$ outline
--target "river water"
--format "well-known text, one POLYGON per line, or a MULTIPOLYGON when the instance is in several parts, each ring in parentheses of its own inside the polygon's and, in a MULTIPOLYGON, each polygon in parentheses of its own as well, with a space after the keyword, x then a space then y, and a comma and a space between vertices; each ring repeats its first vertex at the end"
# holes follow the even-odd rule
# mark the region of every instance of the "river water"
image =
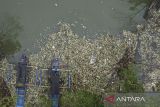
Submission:
POLYGON ((23 26, 23 31, 20 35, 18 39, 19 39, 22 46, 22 50, 27 48, 33 51, 34 49, 32 48, 35 41, 41 39, 41 37, 49 34, 54 31, 54 26, 60 21, 69 23, 73 25, 73 28, 74 32, 81 36, 86 35, 87 37, 94 38, 99 34, 109 32, 107 33, 116 34, 123 31, 123 29, 130 30, 134 28, 137 23, 143 23, 143 17, 142 19, 143 11, 141 11, 138 15, 137 12, 138 12, 144 7, 140 5, 137 9, 133 10, 128 9, 133 5, 129 4, 127 0, 0 0, 0 16, 3 16, 4 13, 7 13, 16 16, 20 17, 20 22, 23 26))

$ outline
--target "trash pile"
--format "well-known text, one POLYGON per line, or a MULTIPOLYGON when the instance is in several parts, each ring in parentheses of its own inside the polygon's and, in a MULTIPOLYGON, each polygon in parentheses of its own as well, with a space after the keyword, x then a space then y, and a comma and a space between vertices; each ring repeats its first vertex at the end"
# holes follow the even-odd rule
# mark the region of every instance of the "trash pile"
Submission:
MULTIPOLYGON (((143 82, 145 87, 147 91, 151 89, 151 85, 156 83, 160 73, 160 12, 158 12, 144 25, 137 25, 137 32, 133 33, 128 31, 123 31, 123 34, 118 36, 112 35, 101 35, 94 40, 88 39, 84 37, 80 37, 71 30, 70 24, 64 23, 58 23, 58 31, 51 34, 45 38, 46 39, 38 42, 38 48, 40 45, 40 50, 37 54, 33 54, 29 56, 29 61, 32 66, 37 66, 41 68, 49 68, 53 57, 60 57, 63 63, 68 65, 68 67, 71 71, 73 84, 80 89, 84 89, 96 93, 101 91, 104 92, 108 81, 111 76, 113 72, 112 70, 116 64, 123 56, 126 48, 131 47, 134 55, 137 45, 137 39, 139 36, 140 44, 138 52, 140 53, 141 57, 141 63, 142 73, 141 78, 144 78, 143 82), (153 81, 153 77, 155 78, 153 81)), ((32 87, 28 89, 31 91, 35 91, 37 96, 46 89, 38 87, 34 88, 32 87)), ((32 82, 36 81, 35 80, 35 70, 33 69, 30 73, 30 77, 32 82)), ((63 77, 66 75, 66 71, 60 73, 63 77)), ((2 64, 0 68, 5 69, 5 64, 2 64)), ((43 83, 47 83, 48 79, 45 79, 43 83)), ((13 94, 15 91, 15 89, 11 89, 13 94)), ((4 73, 4 71, 0 73, 4 73)), ((38 103, 38 98, 37 101, 38 103)))
MULTIPOLYGON (((75 34, 71 29, 70 25, 65 23, 59 23, 59 31, 52 34, 47 37, 48 38, 45 44, 41 46, 41 49, 39 53, 31 55, 30 57, 30 61, 31 65, 39 66, 43 68, 47 68, 50 66, 51 60, 54 56, 56 57, 60 57, 62 61, 68 65, 71 72, 74 77, 73 79, 73 83, 78 86, 82 86, 78 88, 84 88, 84 87, 88 90, 93 92, 94 91, 103 90, 104 87, 106 87, 106 84, 112 73, 112 69, 115 64, 122 58, 125 49, 130 46, 131 47, 135 47, 136 45, 136 35, 135 35, 130 32, 128 32, 124 31, 124 35, 119 38, 115 36, 106 34, 107 35, 102 35, 95 40, 86 39, 85 37, 82 38, 75 34)), ((61 72, 62 74, 66 72, 61 72)))
POLYGON ((144 84, 144 87, 146 91, 152 91, 153 86, 155 88, 157 82, 160 81, 160 48, 160 11, 158 12, 153 12, 153 18, 150 18, 145 25, 139 25, 138 28, 138 33, 140 36, 141 44, 140 51, 142 58, 142 62, 141 66, 142 70, 142 77, 141 77, 144 84))

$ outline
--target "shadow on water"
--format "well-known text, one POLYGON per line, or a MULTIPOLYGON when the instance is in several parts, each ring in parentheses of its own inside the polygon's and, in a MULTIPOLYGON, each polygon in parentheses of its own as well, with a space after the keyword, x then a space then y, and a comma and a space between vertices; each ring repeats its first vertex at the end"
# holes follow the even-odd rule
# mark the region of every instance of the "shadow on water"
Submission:
POLYGON ((130 4, 131 2, 132 6, 130 8, 131 10, 135 10, 138 6, 143 5, 144 5, 145 8, 147 4, 148 5, 154 0, 128 0, 130 4))
POLYGON ((128 17, 128 21, 129 20, 125 26, 123 27, 124 29, 122 30, 126 29, 133 32, 137 32, 137 30, 136 26, 139 24, 143 24, 145 22, 144 15, 148 6, 153 1, 151 0, 120 0, 123 1, 128 2, 130 4, 129 9, 130 11, 134 11, 137 10, 136 12, 129 16, 131 17, 128 17), (131 27, 128 27, 129 26, 131 27))
POLYGON ((0 17, 0 60, 4 58, 5 57, 10 57, 8 56, 12 55, 17 52, 21 49, 21 45, 17 38, 19 38, 17 37, 21 34, 20 33, 23 29, 23 28, 19 21, 19 18, 15 16, 13 16, 9 14, 6 13, 4 14, 0 17))

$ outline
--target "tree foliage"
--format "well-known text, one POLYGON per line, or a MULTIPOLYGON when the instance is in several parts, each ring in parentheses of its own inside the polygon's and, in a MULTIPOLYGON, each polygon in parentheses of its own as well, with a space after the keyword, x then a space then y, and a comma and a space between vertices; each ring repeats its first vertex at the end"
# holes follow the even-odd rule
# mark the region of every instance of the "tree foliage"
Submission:
POLYGON ((1 16, 0 27, 0 54, 1 58, 5 56, 7 56, 13 54, 18 51, 19 51, 21 47, 20 43, 17 38, 22 30, 22 27, 17 17, 12 16, 7 14, 5 14, 2 18, 1 16))

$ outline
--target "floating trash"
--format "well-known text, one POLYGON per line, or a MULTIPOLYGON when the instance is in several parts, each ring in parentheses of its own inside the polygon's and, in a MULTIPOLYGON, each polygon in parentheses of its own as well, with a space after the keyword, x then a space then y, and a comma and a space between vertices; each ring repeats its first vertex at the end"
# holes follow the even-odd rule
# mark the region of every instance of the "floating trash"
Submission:
POLYGON ((53 6, 58 7, 58 4, 56 3, 53 4, 55 5, 53 6))
MULTIPOLYGON (((137 47, 137 39, 138 35, 140 35, 139 39, 141 40, 139 49, 141 53, 142 60, 141 61, 141 68, 143 68, 142 73, 151 77, 156 76, 155 78, 159 77, 160 67, 160 35, 159 28, 160 22, 160 13, 155 13, 152 19, 151 19, 146 23, 145 28, 141 25, 138 26, 137 33, 133 33, 128 31, 124 31, 120 38, 118 38, 114 35, 105 34, 96 37, 98 38, 94 40, 90 40, 86 38, 82 38, 75 34, 71 29, 71 25, 62 22, 58 23, 59 28, 57 32, 49 35, 49 37, 44 38, 46 42, 42 41, 39 45, 40 45, 40 50, 37 54, 33 54, 29 57, 31 65, 38 65, 42 68, 48 68, 50 64, 50 60, 55 56, 59 56, 62 60, 68 64, 72 75, 78 75, 79 79, 80 78, 76 84, 76 76, 72 78, 74 84, 79 88, 83 88, 87 87, 86 90, 91 91, 96 93, 98 89, 99 90, 106 91, 106 86, 107 82, 114 70, 113 68, 117 63, 123 56, 127 47, 132 47, 132 52, 133 56, 137 47), (157 44, 157 46, 155 50, 152 49, 151 44, 153 42, 157 44), (153 37, 154 34, 154 39, 153 37), (94 55, 93 53, 94 50, 94 55)), ((8 63, 6 59, 0 62, 1 73, 1 76, 7 76, 7 67, 8 63)), ((151 81, 149 82, 143 80, 145 89, 151 89, 151 84, 157 82, 156 78, 153 82, 151 81)), ((45 89, 40 89, 36 87, 27 89, 31 92, 35 90, 36 95, 41 93, 45 91, 45 89)), ((36 75, 35 68, 29 74, 34 74, 29 77, 35 79, 36 75)), ((68 74, 66 72, 62 72, 62 76, 64 77, 68 74)), ((14 86, 11 90, 13 96, 15 92, 14 86)), ((33 97, 29 96, 27 100, 27 101, 33 97)), ((151 80, 151 78, 147 78, 147 80, 151 80)), ((47 83, 47 79, 43 81, 47 83)), ((13 78, 16 76, 13 74, 13 78)), ((36 79, 40 81, 40 78, 36 79)), ((34 99, 32 103, 35 103, 34 99)), ((44 94, 47 95, 47 93, 44 94)))

